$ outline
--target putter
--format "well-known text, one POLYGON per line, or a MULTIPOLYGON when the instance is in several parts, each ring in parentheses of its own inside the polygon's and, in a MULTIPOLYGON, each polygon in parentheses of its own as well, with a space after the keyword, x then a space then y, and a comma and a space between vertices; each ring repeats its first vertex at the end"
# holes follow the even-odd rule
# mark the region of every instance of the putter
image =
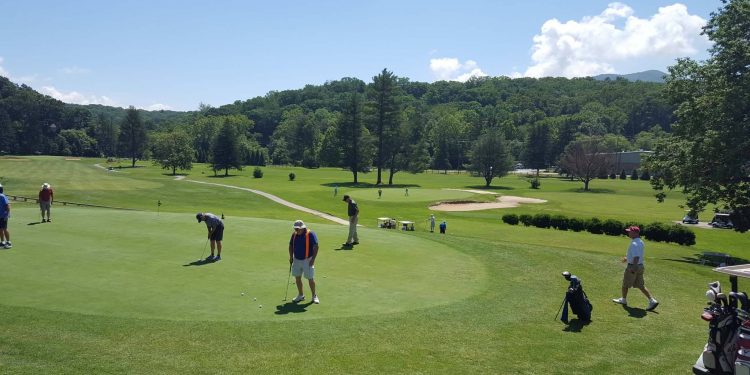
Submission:
POLYGON ((206 242, 205 242, 201 256, 199 260, 199 261, 203 261, 204 259, 205 252, 208 244, 209 239, 207 238, 206 242))
POLYGON ((290 263, 289 266, 289 271, 288 278, 286 286, 286 291, 284 301, 287 301, 288 295, 288 290, 290 282, 291 273, 292 263, 290 263))

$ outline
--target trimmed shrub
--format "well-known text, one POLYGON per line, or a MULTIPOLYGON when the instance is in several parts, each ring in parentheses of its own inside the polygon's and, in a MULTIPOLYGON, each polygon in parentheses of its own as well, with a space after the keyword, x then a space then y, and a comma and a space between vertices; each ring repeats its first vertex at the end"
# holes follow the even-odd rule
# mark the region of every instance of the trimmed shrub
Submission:
POLYGON ((553 228, 564 231, 569 229, 569 219, 566 217, 562 215, 553 215, 550 219, 550 224, 553 228))
POLYGON ((617 177, 618 176, 614 173, 611 173, 609 176, 610 179, 616 179, 617 177))
POLYGON ((613 219, 606 219, 602 224, 602 229, 604 234, 612 236, 617 236, 622 235, 625 227, 623 223, 617 220, 613 219))
POLYGON ((529 180, 532 189, 539 189, 541 185, 541 180, 540 182, 539 178, 534 178, 529 180))
POLYGON ((288 176, 290 181, 294 181, 296 177, 295 173, 291 172, 288 176))
POLYGON ((681 225, 673 225, 669 227, 668 234, 669 242, 674 242, 681 245, 690 246, 695 244, 695 233, 691 230, 681 225))
POLYGON ((596 218, 591 218, 585 221, 585 229, 589 232, 595 234, 602 234, 603 232, 602 223, 600 219, 596 218))
POLYGON ((262 178, 263 176, 263 172, 260 167, 255 167, 254 171, 253 172, 253 177, 256 178, 262 178))
POLYGON ((651 179, 649 172, 646 170, 644 170, 640 177, 641 180, 645 180, 647 181, 651 179))
POLYGON ((568 225, 569 229, 575 231, 575 232, 579 232, 585 229, 586 228, 586 224, 584 220, 577 218, 569 218, 568 221, 568 225))
POLYGON ((512 225, 516 225, 520 222, 519 221, 518 215, 514 214, 506 214, 502 216, 502 221, 508 224, 512 225))
POLYGON ((537 227, 542 228, 550 228, 550 215, 541 213, 537 214, 532 217, 532 224, 537 227))
POLYGON ((653 222, 645 226, 641 231, 641 235, 645 237, 646 239, 658 242, 663 242, 668 241, 669 237, 669 228, 665 225, 661 223, 657 222, 653 222))
POLYGON ((532 223, 532 216, 528 214, 521 214, 519 217, 519 221, 526 226, 530 226, 532 223))
POLYGON ((631 176, 631 180, 638 180, 639 177, 638 172, 636 169, 633 169, 631 176))
POLYGON ((620 174, 619 178, 622 180, 626 180, 627 179, 627 175, 624 169, 623 169, 620 174))

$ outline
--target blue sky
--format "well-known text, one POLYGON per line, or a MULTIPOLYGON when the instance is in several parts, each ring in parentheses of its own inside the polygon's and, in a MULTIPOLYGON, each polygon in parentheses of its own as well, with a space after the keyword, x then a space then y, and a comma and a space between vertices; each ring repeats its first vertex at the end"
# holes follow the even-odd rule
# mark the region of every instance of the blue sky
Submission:
POLYGON ((216 106, 263 95, 272 90, 294 89, 347 77, 356 77, 368 82, 384 68, 414 81, 465 80, 472 76, 583 76, 604 73, 629 73, 650 69, 665 70, 677 57, 707 58, 708 41, 699 35, 701 27, 721 4, 719 0, 692 0, 686 1, 642 0, 621 2, 529 0, 525 1, 453 0, 418 1, 398 0, 368 1, 96 1, 20 1, 0 0, 0 75, 66 102, 85 104, 93 103, 149 109, 195 110, 201 102, 216 106))

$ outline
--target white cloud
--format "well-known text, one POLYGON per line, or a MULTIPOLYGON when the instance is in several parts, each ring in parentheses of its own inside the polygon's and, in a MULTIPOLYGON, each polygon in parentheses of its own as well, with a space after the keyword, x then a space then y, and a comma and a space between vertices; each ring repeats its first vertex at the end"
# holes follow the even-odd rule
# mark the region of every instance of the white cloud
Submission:
POLYGON ((472 60, 468 60, 462 63, 456 58, 438 58, 430 60, 430 68, 437 80, 444 80, 465 82, 472 77, 479 77, 488 76, 479 67, 476 62, 472 60))
POLYGON ((569 21, 562 23, 556 19, 551 19, 542 24, 541 33, 533 38, 534 43, 532 57, 534 65, 530 66, 523 75, 532 77, 555 76, 576 77, 616 72, 616 63, 651 58, 674 58, 692 55, 708 46, 708 39, 700 34, 707 21, 698 16, 689 14, 685 5, 679 3, 659 8, 657 13, 647 19, 636 17, 632 8, 622 3, 610 3, 601 14, 584 18, 580 21, 569 21), (625 20, 622 28, 618 28, 616 22, 625 20))
POLYGON ((169 110, 172 110, 173 108, 171 106, 163 104, 157 103, 144 108, 145 109, 149 111, 169 110))
POLYGON ((97 96, 93 95, 87 96, 76 91, 66 92, 68 93, 62 92, 52 86, 43 86, 40 91, 43 94, 48 95, 54 98, 67 103, 87 105, 88 104, 98 104, 110 106, 118 106, 114 100, 106 96, 97 96))
POLYGON ((10 73, 2 67, 2 62, 3 64, 4 58, 2 57, 0 57, 0 76, 7 77, 5 78, 10 78, 10 73))

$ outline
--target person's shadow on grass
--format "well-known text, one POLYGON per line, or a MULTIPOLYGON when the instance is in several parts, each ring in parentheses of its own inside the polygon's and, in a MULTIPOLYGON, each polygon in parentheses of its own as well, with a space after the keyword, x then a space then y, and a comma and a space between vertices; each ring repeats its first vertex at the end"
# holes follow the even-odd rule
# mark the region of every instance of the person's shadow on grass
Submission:
POLYGON ((201 266, 213 263, 215 262, 203 259, 200 259, 183 265, 183 267, 196 266, 201 266))
POLYGON ((573 332, 577 333, 581 332, 583 328, 591 323, 591 321, 584 321, 576 318, 569 321, 563 329, 563 331, 568 332, 573 332))
POLYGON ((29 226, 41 224, 43 223, 40 221, 36 221, 38 222, 31 222, 27 224, 29 226))
POLYGON ((311 305, 314 302, 303 303, 303 304, 292 302, 288 302, 282 305, 277 305, 275 313, 277 315, 285 315, 291 313, 302 313, 307 311, 307 307, 311 305))
POLYGON ((625 305, 622 305, 622 308, 627 311, 630 317, 639 318, 639 319, 645 317, 647 314, 646 310, 640 308, 636 308, 625 305))

